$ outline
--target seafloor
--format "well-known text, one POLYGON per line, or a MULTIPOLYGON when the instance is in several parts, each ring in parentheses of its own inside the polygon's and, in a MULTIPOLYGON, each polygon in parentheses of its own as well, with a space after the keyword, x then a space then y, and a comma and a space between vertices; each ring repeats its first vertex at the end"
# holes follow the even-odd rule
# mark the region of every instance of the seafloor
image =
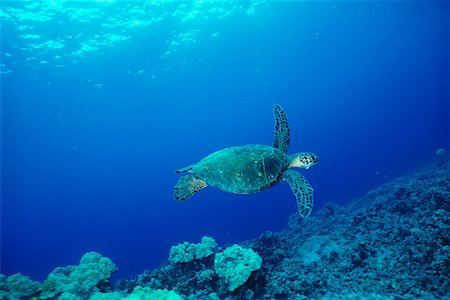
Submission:
POLYGON ((290 219, 288 229, 280 232, 267 232, 253 240, 226 247, 218 247, 213 238, 205 237, 196 243, 184 243, 172 247, 168 261, 156 270, 145 272, 132 280, 121 280, 113 289, 109 282, 110 276, 116 269, 115 265, 108 259, 95 252, 86 253, 78 265, 55 269, 43 283, 34 282, 22 275, 0 276, 0 299, 29 299, 33 297, 40 299, 311 299, 450 299, 450 165, 447 156, 428 168, 407 176, 388 182, 345 207, 329 203, 315 215, 304 220, 294 214, 290 219))

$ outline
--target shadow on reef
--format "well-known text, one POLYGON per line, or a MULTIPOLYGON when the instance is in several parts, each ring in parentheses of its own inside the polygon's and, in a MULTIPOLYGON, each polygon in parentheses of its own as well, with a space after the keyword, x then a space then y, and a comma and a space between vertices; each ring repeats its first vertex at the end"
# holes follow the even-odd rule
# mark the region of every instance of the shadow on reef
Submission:
POLYGON ((389 182, 345 207, 329 203, 314 216, 307 219, 294 215, 290 218, 288 229, 277 233, 267 232, 253 240, 223 248, 219 248, 212 237, 203 237, 200 243, 182 243, 171 248, 168 261, 159 268, 139 275, 133 280, 121 280, 113 291, 109 283, 110 275, 118 268, 108 259, 93 251, 84 255, 79 265, 55 269, 42 284, 19 274, 8 276, 0 275, 0 299, 29 299, 33 296, 43 299, 257 299, 434 299, 441 299, 450 296, 450 178, 449 159, 445 158, 428 169, 389 182))

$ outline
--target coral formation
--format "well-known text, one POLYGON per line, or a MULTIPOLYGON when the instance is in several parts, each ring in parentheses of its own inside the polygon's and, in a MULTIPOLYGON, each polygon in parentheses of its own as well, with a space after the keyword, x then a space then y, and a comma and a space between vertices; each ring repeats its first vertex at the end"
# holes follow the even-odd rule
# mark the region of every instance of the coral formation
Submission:
POLYGON ((251 249, 244 248, 238 245, 233 245, 223 250, 217 247, 215 240, 209 237, 203 237, 201 244, 193 244, 186 242, 178 245, 171 248, 171 253, 168 263, 153 271, 148 271, 138 276, 135 280, 119 282, 118 289, 130 292, 138 286, 145 286, 154 289, 172 289, 181 295, 192 297, 194 299, 204 298, 205 299, 219 299, 237 290, 236 294, 246 293, 247 289, 255 285, 255 278, 259 278, 256 272, 261 266, 262 259, 256 252, 251 249), (207 255, 198 254, 196 253, 206 253, 207 255), (195 252, 197 255, 190 255, 195 252), (186 252, 186 256, 181 254, 186 252))
POLYGON ((215 255, 214 266, 217 275, 225 280, 228 290, 233 291, 246 282, 251 275, 252 271, 259 270, 261 266, 262 259, 256 252, 251 249, 247 249, 243 248, 238 245, 234 245, 227 248, 222 252, 215 255))
POLYGON ((173 291, 170 291, 166 289, 162 290, 154 290, 148 287, 136 286, 131 294, 126 294, 122 292, 118 292, 102 293, 98 292, 93 295, 89 300, 120 300, 124 299, 129 300, 182 300, 183 298, 179 295, 173 291))
POLYGON ((30 297, 37 294, 42 288, 41 283, 32 280, 28 277, 21 274, 22 273, 17 273, 8 277, 0 274, 0 299, 9 299, 11 300, 20 299, 24 297, 30 297))
POLYGON ((169 262, 174 263, 184 263, 192 261, 198 259, 202 259, 209 256, 213 254, 213 250, 217 245, 216 241, 210 237, 205 236, 201 239, 201 243, 195 244, 187 242, 182 243, 171 247, 169 257, 169 262))
POLYGON ((40 299, 50 299, 58 296, 59 299, 83 299, 91 295, 96 292, 110 290, 109 280, 113 272, 118 270, 109 258, 101 256, 98 252, 89 252, 83 255, 78 266, 59 267, 49 274, 47 279, 42 283, 42 291, 40 295, 40 299))
POLYGON ((16 299, 38 297, 42 299, 56 298, 61 299, 170 299, 333 299, 441 299, 450 296, 450 161, 446 158, 426 170, 387 183, 345 207, 330 203, 309 219, 304 219, 295 214, 290 218, 288 229, 277 233, 266 232, 258 238, 225 248, 220 248, 212 237, 204 237, 198 245, 186 242, 172 247, 168 262, 153 271, 147 271, 132 280, 121 280, 112 291, 109 281, 111 274, 118 269, 110 260, 93 251, 84 255, 79 265, 55 269, 42 285, 17 273, 9 277, 0 276, 0 299, 16 299))

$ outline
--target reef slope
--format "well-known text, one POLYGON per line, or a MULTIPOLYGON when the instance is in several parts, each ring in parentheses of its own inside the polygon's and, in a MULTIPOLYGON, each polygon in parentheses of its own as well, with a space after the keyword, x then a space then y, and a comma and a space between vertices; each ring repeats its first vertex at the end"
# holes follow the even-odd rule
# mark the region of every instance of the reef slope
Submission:
MULTIPOLYGON (((262 257, 261 268, 253 272, 247 281, 238 288, 232 291, 225 289, 221 280, 214 272, 213 255, 181 264, 168 263, 156 270, 142 274, 133 281, 123 282, 118 286, 125 289, 138 285, 148 285, 154 288, 172 289, 184 296, 195 298, 227 298, 283 299, 320 298, 394 298, 398 297, 427 299, 444 298, 450 295, 450 202, 450 175, 449 160, 445 159, 421 171, 386 183, 345 207, 329 203, 314 216, 306 219, 293 215, 290 219, 288 229, 278 233, 266 232, 258 238, 239 244, 245 248, 251 248, 262 257), (204 276, 206 270, 209 277, 204 276)), ((216 248, 214 254, 222 250, 216 248)))
POLYGON ((155 270, 147 271, 132 280, 120 280, 113 290, 110 283, 111 274, 118 269, 110 260, 94 252, 84 254, 79 265, 55 269, 42 284, 19 274, 7 277, 0 274, 0 299, 22 299, 34 297, 44 299, 269 299, 450 299, 450 160, 446 158, 425 169, 389 182, 344 207, 329 203, 316 214, 304 220, 296 214, 290 218, 288 228, 280 232, 266 232, 256 239, 220 248, 212 237, 203 237, 200 243, 184 242, 171 248, 168 261, 155 270))

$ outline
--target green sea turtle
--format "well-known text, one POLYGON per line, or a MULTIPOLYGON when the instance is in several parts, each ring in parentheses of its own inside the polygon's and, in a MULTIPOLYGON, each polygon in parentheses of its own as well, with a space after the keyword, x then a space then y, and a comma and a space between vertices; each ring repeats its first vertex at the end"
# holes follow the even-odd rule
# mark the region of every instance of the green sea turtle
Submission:
POLYGON ((288 122, 285 114, 280 105, 274 105, 275 133, 272 146, 253 144, 226 148, 213 153, 195 164, 179 169, 175 173, 189 172, 193 174, 180 177, 174 189, 174 199, 182 201, 186 200, 209 185, 230 193, 241 194, 247 194, 259 192, 267 189, 282 181, 286 181, 289 185, 297 200, 298 212, 303 217, 309 216, 313 206, 313 189, 306 179, 299 173, 288 169, 293 168, 308 168, 318 163, 318 156, 309 152, 302 152, 291 155, 287 155, 290 139, 288 122))

